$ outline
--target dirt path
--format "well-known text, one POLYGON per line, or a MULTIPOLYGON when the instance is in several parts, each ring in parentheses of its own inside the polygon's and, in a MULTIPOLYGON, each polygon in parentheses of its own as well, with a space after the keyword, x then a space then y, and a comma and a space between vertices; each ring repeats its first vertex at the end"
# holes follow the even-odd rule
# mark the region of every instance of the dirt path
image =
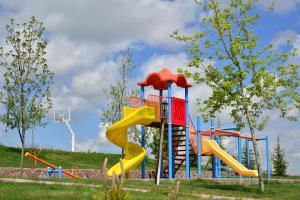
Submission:
MULTIPOLYGON (((35 183, 39 184, 54 185, 58 185, 75 186, 84 186, 91 187, 102 188, 102 186, 101 185, 89 184, 78 183, 64 182, 45 181, 35 180, 27 179, 13 178, 0 178, 0 182, 6 182, 23 183, 35 183)), ((127 191, 141 192, 145 193, 146 192, 151 192, 148 190, 144 189, 126 188, 122 188, 127 191)))

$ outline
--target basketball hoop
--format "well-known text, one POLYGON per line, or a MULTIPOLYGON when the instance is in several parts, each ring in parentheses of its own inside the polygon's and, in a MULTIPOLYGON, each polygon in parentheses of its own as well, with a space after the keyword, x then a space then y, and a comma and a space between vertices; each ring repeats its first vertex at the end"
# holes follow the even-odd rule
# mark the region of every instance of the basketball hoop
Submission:
POLYGON ((70 122, 71 121, 70 114, 70 107, 66 107, 66 108, 55 109, 54 112, 54 123, 65 123, 72 137, 71 141, 72 145, 72 147, 71 149, 73 153, 75 150, 75 135, 72 129, 70 122))
POLYGON ((55 123, 59 123, 63 122, 63 119, 59 118, 55 119, 54 120, 55 123))
POLYGON ((65 122, 69 122, 71 120, 70 117, 70 107, 64 107, 66 108, 55 109, 54 112, 54 123, 61 123, 67 121, 65 122))

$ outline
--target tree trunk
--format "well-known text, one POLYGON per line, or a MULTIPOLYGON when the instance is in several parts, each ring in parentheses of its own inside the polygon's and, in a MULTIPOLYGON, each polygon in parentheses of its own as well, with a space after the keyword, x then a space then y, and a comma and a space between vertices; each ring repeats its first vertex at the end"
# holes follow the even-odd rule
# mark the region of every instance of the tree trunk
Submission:
POLYGON ((261 162, 257 145, 256 137, 254 132, 254 128, 253 127, 250 119, 250 115, 248 110, 246 110, 247 119, 250 130, 251 135, 253 144, 254 151, 255 157, 256 166, 258 171, 258 175, 259 185, 261 191, 264 192, 264 184, 262 174, 261 162))
POLYGON ((23 162, 24 158, 25 144, 23 143, 25 143, 24 139, 22 140, 21 141, 22 146, 21 150, 21 154, 20 167, 20 175, 22 178, 23 174, 23 162))

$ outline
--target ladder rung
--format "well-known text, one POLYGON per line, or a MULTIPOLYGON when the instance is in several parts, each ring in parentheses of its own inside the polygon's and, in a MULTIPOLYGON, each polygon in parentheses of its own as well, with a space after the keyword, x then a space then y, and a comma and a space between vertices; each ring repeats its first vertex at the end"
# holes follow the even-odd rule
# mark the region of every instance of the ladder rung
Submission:
POLYGON ((184 144, 173 144, 174 147, 183 146, 187 146, 184 144))
POLYGON ((185 140, 181 139, 183 140, 173 140, 173 142, 181 142, 179 141, 185 142, 187 140, 183 139, 185 140))

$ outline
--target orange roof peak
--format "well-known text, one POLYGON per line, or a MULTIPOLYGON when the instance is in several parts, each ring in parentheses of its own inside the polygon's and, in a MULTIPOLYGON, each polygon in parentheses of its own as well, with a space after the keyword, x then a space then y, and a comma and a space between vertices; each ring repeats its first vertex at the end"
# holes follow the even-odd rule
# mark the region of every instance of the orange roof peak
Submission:
POLYGON ((145 86, 152 86, 155 88, 153 89, 162 90, 167 90, 168 88, 168 81, 170 81, 174 83, 179 87, 183 87, 183 88, 187 87, 191 87, 192 85, 187 82, 186 78, 182 75, 178 74, 174 74, 167 69, 168 68, 163 68, 161 71, 157 72, 150 73, 143 82, 139 82, 138 85, 145 86))

